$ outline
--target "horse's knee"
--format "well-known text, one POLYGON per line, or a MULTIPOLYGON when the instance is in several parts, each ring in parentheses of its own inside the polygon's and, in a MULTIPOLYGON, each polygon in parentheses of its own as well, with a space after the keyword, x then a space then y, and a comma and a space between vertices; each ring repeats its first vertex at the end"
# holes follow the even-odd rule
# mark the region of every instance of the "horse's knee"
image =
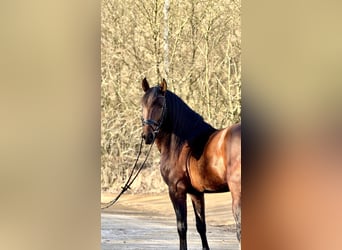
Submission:
POLYGON ((180 236, 184 236, 185 235, 187 230, 187 226, 186 222, 178 221, 177 224, 177 229, 180 236))

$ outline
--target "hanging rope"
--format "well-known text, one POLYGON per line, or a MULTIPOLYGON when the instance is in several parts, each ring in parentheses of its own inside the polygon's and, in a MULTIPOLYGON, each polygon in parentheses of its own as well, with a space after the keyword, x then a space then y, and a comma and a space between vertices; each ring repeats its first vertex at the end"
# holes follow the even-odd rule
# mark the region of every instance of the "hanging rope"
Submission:
POLYGON ((111 206, 117 202, 123 193, 124 193, 128 190, 143 168, 144 167, 147 160, 151 151, 154 141, 152 142, 144 160, 142 164, 141 164, 139 168, 137 163, 140 157, 142 149, 143 139, 142 137, 141 141, 138 154, 135 162, 128 179, 127 180, 121 191, 114 199, 109 202, 104 204, 105 205, 101 207, 101 209, 105 209, 111 206))

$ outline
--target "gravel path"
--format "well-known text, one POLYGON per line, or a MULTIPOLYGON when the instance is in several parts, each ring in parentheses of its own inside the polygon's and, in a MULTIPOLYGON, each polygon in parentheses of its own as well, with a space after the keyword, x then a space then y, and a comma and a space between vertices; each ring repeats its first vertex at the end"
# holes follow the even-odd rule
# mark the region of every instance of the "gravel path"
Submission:
MULTIPOLYGON (((175 220, 175 216, 171 214, 168 209, 159 209, 160 213, 152 213, 145 210, 147 209, 131 210, 130 207, 125 207, 125 201, 122 206, 112 207, 112 209, 103 211, 101 215, 101 250, 112 250, 116 249, 121 250, 128 249, 132 250, 149 249, 154 249, 159 250, 163 249, 170 250, 178 250, 179 243, 175 220)), ((214 223, 220 219, 218 218, 207 221, 207 237, 211 250, 221 250, 226 249, 235 250, 239 250, 239 245, 236 239, 236 235, 234 231, 234 225, 221 222, 222 224, 214 223)), ((187 235, 188 241, 188 250, 202 249, 200 239, 195 227, 195 220, 191 209, 188 213, 188 231, 187 235)), ((152 207, 151 203, 144 204, 149 205, 152 207)), ((217 216, 211 215, 213 219, 217 216)), ((133 202, 134 198, 128 202, 133 202)), ((228 208, 226 211, 231 210, 228 208)), ((165 202, 169 202, 167 199, 165 202)))

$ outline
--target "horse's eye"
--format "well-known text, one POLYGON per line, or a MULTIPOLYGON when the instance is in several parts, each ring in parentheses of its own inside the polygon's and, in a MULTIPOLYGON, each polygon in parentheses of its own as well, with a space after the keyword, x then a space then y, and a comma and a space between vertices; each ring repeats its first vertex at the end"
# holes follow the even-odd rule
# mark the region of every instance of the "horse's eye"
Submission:
POLYGON ((157 108, 162 108, 163 106, 161 103, 156 101, 156 102, 153 103, 153 106, 157 108))

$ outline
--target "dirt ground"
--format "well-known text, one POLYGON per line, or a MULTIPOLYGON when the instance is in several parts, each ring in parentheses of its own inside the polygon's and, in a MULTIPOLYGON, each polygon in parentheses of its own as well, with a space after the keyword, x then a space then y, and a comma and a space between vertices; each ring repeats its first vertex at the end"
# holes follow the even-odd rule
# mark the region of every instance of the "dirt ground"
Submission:
MULTIPOLYGON (((102 210, 101 217, 101 250, 126 249, 158 249, 177 250, 179 245, 175 215, 167 194, 124 194, 117 203, 108 209, 102 210)), ((230 193, 224 193, 220 194, 206 194, 205 200, 206 204, 207 237, 210 246, 212 250, 230 249, 232 250, 239 249, 239 245, 235 233, 235 226, 231 210, 231 200, 230 193)), ((188 250, 202 249, 200 239, 195 227, 195 219, 191 203, 188 197, 188 250)), ((101 202, 107 202, 115 196, 115 194, 103 193, 101 197, 101 202)))

